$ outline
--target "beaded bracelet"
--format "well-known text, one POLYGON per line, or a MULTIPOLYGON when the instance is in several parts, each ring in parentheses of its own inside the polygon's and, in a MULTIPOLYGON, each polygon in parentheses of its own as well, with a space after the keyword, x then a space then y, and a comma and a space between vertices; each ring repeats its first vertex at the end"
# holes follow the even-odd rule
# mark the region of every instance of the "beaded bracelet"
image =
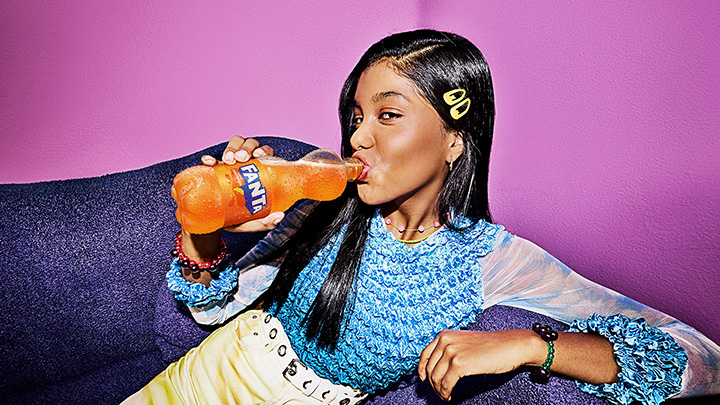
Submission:
POLYGON ((531 329, 540 335, 543 341, 547 342, 548 350, 548 355, 542 366, 533 370, 530 374, 531 381, 538 383, 547 383, 549 380, 551 375, 549 369, 553 362, 555 350, 553 342, 558 339, 558 333, 549 326, 548 325, 544 325, 536 321, 532 326, 531 329))
POLYGON ((221 248, 219 253, 216 257, 209 261, 203 262, 197 262, 188 258, 184 253, 182 249, 182 231, 179 231, 175 239, 174 247, 171 251, 171 256, 178 258, 182 267, 190 269, 192 273, 196 274, 205 270, 207 270, 212 274, 217 274, 221 263, 229 258, 229 254, 225 242, 221 240, 221 248))

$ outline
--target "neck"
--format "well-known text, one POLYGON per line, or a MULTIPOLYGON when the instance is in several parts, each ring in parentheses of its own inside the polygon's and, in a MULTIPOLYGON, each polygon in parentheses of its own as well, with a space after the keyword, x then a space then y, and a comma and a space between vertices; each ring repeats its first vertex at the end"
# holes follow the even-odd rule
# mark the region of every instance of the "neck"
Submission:
POLYGON ((402 205, 398 207, 394 207, 389 204, 381 208, 381 212, 386 220, 389 220, 392 225, 386 225, 386 228, 393 234, 395 238, 408 241, 420 239, 434 233, 437 229, 434 225, 439 219, 436 205, 427 205, 423 207, 417 207, 402 205), (405 229, 401 233, 400 229, 405 229), (420 229, 425 229, 421 233, 420 229))

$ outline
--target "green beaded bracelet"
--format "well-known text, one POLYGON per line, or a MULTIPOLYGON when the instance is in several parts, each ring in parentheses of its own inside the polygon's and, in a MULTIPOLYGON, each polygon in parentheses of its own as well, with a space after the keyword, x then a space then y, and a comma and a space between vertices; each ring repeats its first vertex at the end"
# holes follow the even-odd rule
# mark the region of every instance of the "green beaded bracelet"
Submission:
POLYGON ((547 383, 551 375, 550 372, 550 368, 553 362, 555 353, 554 342, 558 337, 558 333, 549 326, 537 322, 532 325, 531 329, 540 335, 541 338, 547 343, 548 349, 548 354, 546 359, 542 366, 534 370, 530 374, 531 381, 539 383, 547 383))

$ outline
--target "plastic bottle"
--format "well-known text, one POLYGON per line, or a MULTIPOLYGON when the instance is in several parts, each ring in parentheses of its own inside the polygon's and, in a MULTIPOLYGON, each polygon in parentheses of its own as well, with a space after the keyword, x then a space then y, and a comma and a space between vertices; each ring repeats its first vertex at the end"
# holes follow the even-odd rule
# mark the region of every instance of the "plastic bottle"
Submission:
POLYGON ((203 165, 191 167, 181 172, 175 177, 171 191, 172 196, 177 203, 176 217, 183 229, 191 233, 199 234, 210 233, 224 227, 238 224, 254 219, 263 218, 272 212, 285 211, 297 201, 305 198, 322 201, 328 201, 339 197, 345 189, 347 182, 356 180, 363 172, 363 165, 360 160, 353 158, 342 159, 334 152, 328 149, 317 149, 296 162, 289 162, 276 157, 264 157, 252 159, 247 162, 227 165, 221 163, 211 167, 203 165))

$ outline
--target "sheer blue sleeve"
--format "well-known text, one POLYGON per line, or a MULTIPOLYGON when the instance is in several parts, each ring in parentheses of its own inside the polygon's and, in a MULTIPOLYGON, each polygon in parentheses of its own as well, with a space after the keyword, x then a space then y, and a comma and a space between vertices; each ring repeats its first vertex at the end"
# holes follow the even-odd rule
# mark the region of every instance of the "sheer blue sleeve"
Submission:
POLYGON ((307 200, 291 211, 287 213, 283 221, 252 249, 233 265, 221 273, 219 280, 213 280, 208 288, 201 284, 186 282, 178 272, 176 264, 171 264, 171 268, 167 275, 168 287, 175 293, 176 297, 188 305, 191 313, 196 322, 203 324, 218 324, 223 323, 239 312, 245 309, 267 290, 272 283, 282 262, 282 258, 263 264, 257 264, 266 256, 282 246, 297 230, 302 222, 317 203, 313 201, 307 200))
POLYGON ((617 361, 621 368, 620 382, 612 387, 608 385, 594 386, 578 383, 587 391, 621 404, 625 398, 650 404, 658 398, 720 394, 720 347, 698 331, 672 317, 588 280, 577 274, 542 249, 528 241, 504 232, 495 250, 482 259, 484 309, 498 304, 517 307, 548 316, 571 325, 579 331, 593 331, 604 335, 614 344, 617 361), (674 382, 660 381, 659 376, 664 376, 674 382), (671 358, 672 362, 660 364, 662 360, 671 358), (681 380, 676 384, 676 377, 681 380))

